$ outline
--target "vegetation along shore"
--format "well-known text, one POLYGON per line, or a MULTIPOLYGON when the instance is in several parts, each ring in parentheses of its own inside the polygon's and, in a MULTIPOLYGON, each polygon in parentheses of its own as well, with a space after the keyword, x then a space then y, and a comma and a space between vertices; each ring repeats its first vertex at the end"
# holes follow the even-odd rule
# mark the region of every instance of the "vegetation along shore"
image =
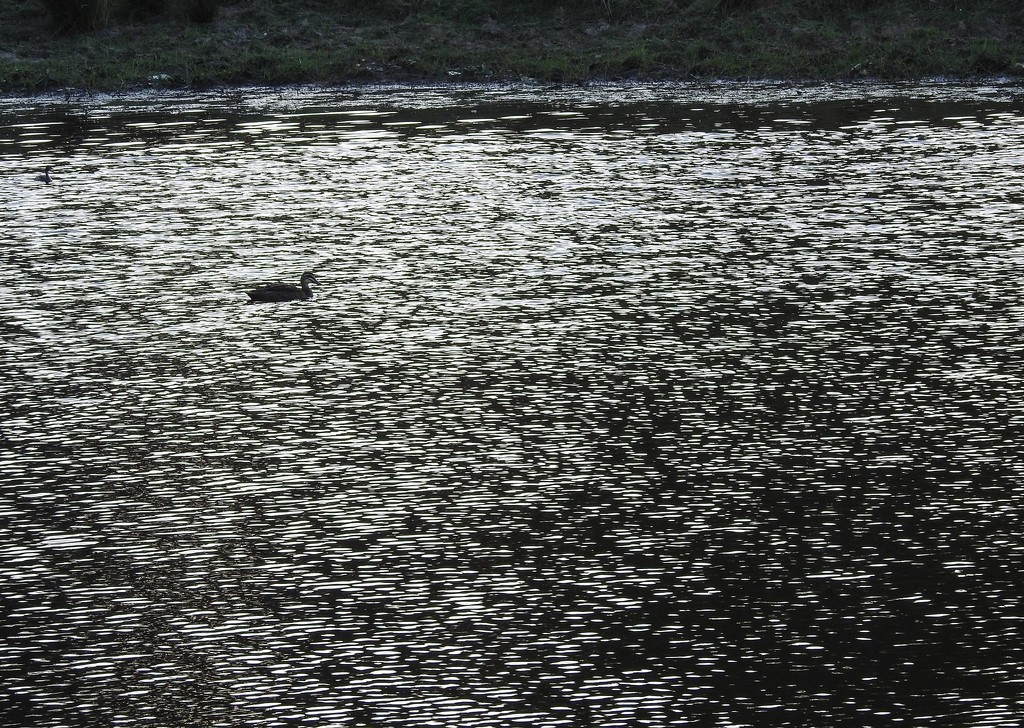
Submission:
POLYGON ((1024 4, 1012 0, 735 0, 137 0, 0 0, 0 91, 18 94, 47 92, 63 88, 97 91, 129 90, 149 86, 207 87, 220 85, 532 80, 578 84, 597 79, 780 79, 829 80, 866 77, 888 79, 1024 75, 1024 4))

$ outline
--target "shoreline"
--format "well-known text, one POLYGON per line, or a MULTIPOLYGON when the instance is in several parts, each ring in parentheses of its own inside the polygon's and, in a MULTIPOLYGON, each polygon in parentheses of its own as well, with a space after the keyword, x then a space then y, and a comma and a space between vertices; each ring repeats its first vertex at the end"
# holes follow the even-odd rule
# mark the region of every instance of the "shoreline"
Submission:
POLYGON ((693 93, 700 98, 714 97, 719 92, 792 92, 795 97, 811 96, 823 100, 833 100, 855 90, 870 91, 883 97, 918 96, 933 97, 947 91, 958 99, 966 92, 991 90, 1024 93, 1024 78, 1004 75, 963 78, 936 77, 898 80, 867 78, 829 80, 772 78, 762 79, 592 79, 582 83, 543 82, 531 79, 472 81, 444 79, 364 81, 360 82, 259 84, 255 83, 224 84, 201 86, 144 85, 103 90, 97 89, 53 88, 38 92, 0 91, 0 101, 22 101, 53 105, 86 101, 107 100, 158 99, 170 102, 201 97, 224 99, 235 97, 297 96, 305 98, 346 95, 358 96, 391 93, 427 94, 431 92, 448 93, 504 92, 511 98, 528 97, 535 93, 588 94, 613 93, 621 89, 641 90, 648 93, 674 95, 681 89, 693 93))
POLYGON ((515 81, 499 82, 431 81, 346 84, 226 85, 201 89, 147 87, 106 91, 53 90, 38 94, 0 94, 0 113, 27 112, 43 115, 66 112, 69 108, 102 108, 122 113, 134 110, 215 109, 260 113, 266 109, 297 106, 307 109, 323 106, 333 108, 397 107, 440 110, 461 104, 540 104, 563 106, 578 104, 650 105, 687 103, 713 106, 751 103, 751 98, 782 105, 821 104, 860 104, 882 102, 941 104, 981 102, 999 106, 1019 103, 1024 97, 1024 79, 1005 77, 981 77, 970 79, 939 78, 892 81, 869 79, 830 81, 771 79, 748 80, 620 81, 596 81, 586 84, 562 84, 515 81))
POLYGON ((524 83, 574 85, 597 83, 696 83, 777 81, 797 84, 859 81, 892 82, 944 78, 954 83, 997 77, 1024 77, 1024 13, 1009 2, 911 0, 897 8, 878 7, 869 0, 817 4, 832 8, 824 12, 809 0, 774 0, 773 4, 731 0, 637 0, 614 16, 609 1, 539 7, 526 3, 514 11, 494 0, 464 0, 446 5, 382 0, 373 8, 352 9, 359 3, 321 0, 245 4, 247 0, 224 2, 208 22, 191 22, 171 5, 156 17, 112 16, 96 27, 76 33, 55 33, 54 19, 11 0, 0 0, 0 95, 9 96, 138 92, 154 89, 204 90, 222 88, 309 86, 348 87, 393 84, 524 83))
POLYGON ((582 82, 563 82, 528 79, 457 80, 449 79, 391 79, 329 82, 301 81, 275 84, 232 82, 203 85, 143 84, 105 89, 98 88, 52 87, 37 91, 0 88, 0 101, 30 101, 53 103, 69 103, 106 97, 112 100, 146 97, 169 99, 180 97, 297 93, 303 95, 353 93, 358 94, 391 91, 425 92, 433 90, 466 91, 504 89, 520 92, 594 91, 621 87, 652 89, 704 89, 753 87, 775 89, 786 88, 801 91, 815 91, 828 88, 847 89, 859 87, 899 92, 902 88, 925 89, 948 88, 952 90, 975 89, 992 87, 1024 90, 1024 77, 1013 75, 963 77, 936 77, 893 79, 866 77, 849 79, 777 78, 669 78, 650 79, 628 78, 592 78, 582 82))

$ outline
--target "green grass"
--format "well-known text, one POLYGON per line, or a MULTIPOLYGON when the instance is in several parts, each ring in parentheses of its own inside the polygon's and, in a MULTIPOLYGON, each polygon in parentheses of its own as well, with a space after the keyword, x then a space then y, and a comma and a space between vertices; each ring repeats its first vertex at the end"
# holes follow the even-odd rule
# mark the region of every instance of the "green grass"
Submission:
POLYGON ((568 0, 563 3, 523 0, 223 0, 211 22, 195 23, 197 5, 211 0, 92 0, 101 9, 85 30, 61 33, 43 9, 65 0, 0 0, 0 91, 22 93, 64 88, 91 90, 133 89, 149 85, 206 86, 212 85, 528 79, 579 83, 594 79, 785 78, 829 80, 867 75, 888 79, 1016 73, 1024 61, 1024 9, 1010 0, 908 0, 902 3, 863 0, 568 0))

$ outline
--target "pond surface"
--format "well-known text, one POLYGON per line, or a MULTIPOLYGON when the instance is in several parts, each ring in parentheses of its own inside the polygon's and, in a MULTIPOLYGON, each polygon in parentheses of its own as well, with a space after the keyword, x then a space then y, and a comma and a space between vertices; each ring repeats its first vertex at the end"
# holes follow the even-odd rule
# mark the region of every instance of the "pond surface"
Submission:
POLYGON ((1012 85, 932 86, 636 86, 256 91, 119 98, 0 100, 0 174, 3 180, 0 334, 0 723, 25 726, 312 726, 616 728, 680 725, 1018 725, 1024 714, 1024 465, 1024 298, 1024 88, 1012 85), (304 270, 321 280, 313 301, 248 306, 246 291, 270 279, 296 283, 304 270), (53 185, 34 179, 51 164, 53 185))

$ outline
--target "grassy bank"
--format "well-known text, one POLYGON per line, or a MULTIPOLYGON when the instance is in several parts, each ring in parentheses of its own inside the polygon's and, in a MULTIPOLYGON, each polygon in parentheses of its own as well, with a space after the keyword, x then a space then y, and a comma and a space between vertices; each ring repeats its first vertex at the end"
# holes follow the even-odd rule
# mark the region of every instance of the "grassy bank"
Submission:
MULTIPOLYGON (((0 91, 30 93, 69 87, 86 90, 121 90, 153 85, 204 86, 231 84, 350 83, 355 82, 534 79, 539 81, 582 82, 592 79, 791 78, 827 80, 862 76, 904 80, 932 76, 964 77, 1018 73, 1024 62, 1024 8, 1013 0, 909 0, 900 3, 866 0, 570 0, 559 2, 496 0, 121 0, 89 0, 91 12, 86 18, 61 17, 62 0, 0 0, 0 91)), ((81 9, 82 0, 65 0, 81 9)))

